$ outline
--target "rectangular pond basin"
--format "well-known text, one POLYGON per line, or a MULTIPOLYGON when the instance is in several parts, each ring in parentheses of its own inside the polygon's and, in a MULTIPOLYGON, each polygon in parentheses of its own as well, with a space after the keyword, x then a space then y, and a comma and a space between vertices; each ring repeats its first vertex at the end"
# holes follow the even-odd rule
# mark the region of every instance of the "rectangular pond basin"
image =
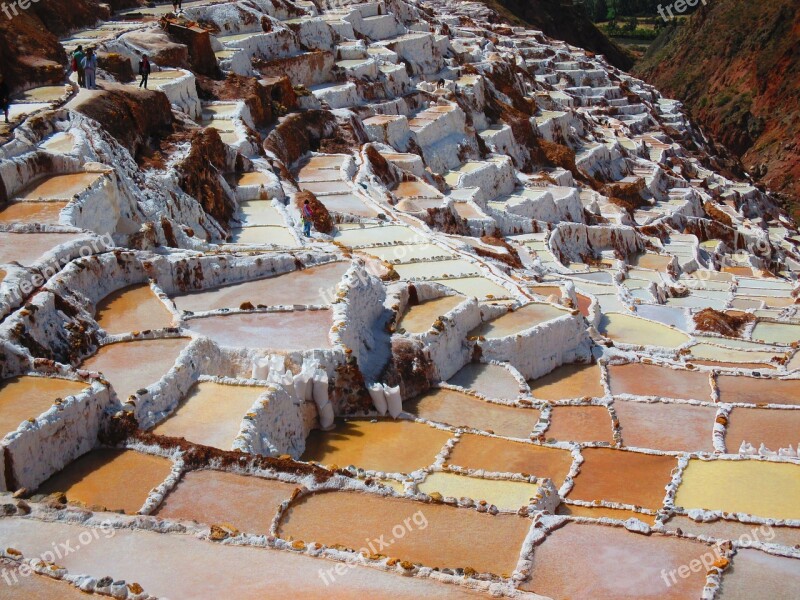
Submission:
POLYGON ((343 181, 323 181, 319 182, 309 181, 304 182, 299 183, 300 190, 309 191, 315 194, 343 194, 353 192, 350 183, 343 181))
POLYGON ((528 382, 533 396, 538 399, 553 401, 589 397, 605 397, 605 391, 601 381, 601 374, 598 366, 591 364, 570 364, 559 367, 542 377, 528 382))
POLYGON ((520 394, 520 384, 509 371, 500 365, 481 363, 468 363, 447 382, 466 389, 470 389, 487 397, 510 400, 516 399, 520 394))
POLYGON ((608 370, 611 391, 613 395, 626 394, 681 399, 693 399, 703 401, 710 401, 711 387, 708 373, 696 371, 674 369, 641 363, 631 363, 623 365, 609 365, 608 370))
POLYGON ((748 442, 757 448, 763 443, 769 450, 776 451, 781 448, 795 447, 800 441, 800 410, 788 410, 735 407, 729 415, 725 438, 726 446, 728 453, 736 453, 743 442, 748 442))
POLYGON ((243 416, 251 409, 259 395, 266 391, 263 387, 220 384, 208 381, 203 381, 195 384, 172 414, 153 429, 153 433, 171 437, 182 437, 192 442, 225 450, 230 450, 234 441, 240 430, 243 416))
POLYGON ((401 262, 406 262, 417 259, 424 260, 428 260, 436 258, 444 258, 456 256, 452 252, 434 244, 422 243, 424 244, 405 244, 390 246, 382 246, 365 249, 364 252, 381 259, 392 263, 401 262))
POLYGON ((782 323, 762 322, 758 322, 752 332, 752 339, 768 343, 777 344, 791 344, 800 340, 800 325, 795 325, 782 323))
POLYGON ((478 274, 481 270, 479 266, 469 261, 460 259, 453 260, 429 261, 399 264, 394 267, 401 279, 409 280, 414 279, 427 280, 439 278, 446 276, 458 277, 478 274))
POLYGON ((417 241, 418 235, 413 232, 410 228, 398 225, 388 225, 386 226, 374 226, 370 227, 341 229, 334 236, 336 241, 347 246, 363 246, 390 243, 405 243, 417 241))
POLYGON ((130 332, 162 329, 172 325, 172 315, 161 300, 155 294, 149 284, 144 283, 123 288, 111 293, 98 303, 95 318, 99 326, 110 334, 118 334, 130 332))
POLYGON ((206 470, 186 472, 175 489, 171 490, 154 515, 165 519, 192 520, 207 524, 230 524, 240 531, 253 534, 269 534, 271 523, 281 503, 290 498, 299 485, 252 476, 241 475, 222 471, 206 470))
POLYGON ((400 319, 397 325, 398 330, 401 329, 408 333, 415 334, 424 333, 430 330, 434 322, 454 308, 464 302, 465 297, 457 295, 452 295, 428 300, 409 307, 400 319))
POLYGON ((255 245, 270 245, 286 247, 293 247, 299 245, 297 240, 286 226, 254 226, 235 229, 231 229, 231 236, 227 243, 232 244, 255 245))
POLYGON ((83 362, 81 368, 102 373, 112 385, 119 399, 123 402, 138 390, 147 387, 160 380, 174 365, 180 353, 190 342, 190 338, 170 338, 166 339, 142 340, 115 343, 101 347, 97 353, 83 362), (135 369, 130 368, 135 365, 135 369))
POLYGON ((800 405, 800 379, 786 380, 720 375, 717 380, 721 402, 755 404, 775 404, 800 405))
POLYGON ((572 499, 588 501, 603 500, 637 506, 657 510, 663 505, 665 494, 665 486, 670 482, 672 469, 677 466, 677 459, 672 456, 653 455, 606 448, 585 448, 580 451, 584 459, 574 485, 568 496, 572 499))
POLYGON ((381 420, 374 422, 366 420, 337 421, 336 429, 329 431, 312 430, 306 441, 306 448, 301 460, 316 462, 327 466, 334 465, 341 467, 353 465, 369 470, 393 473, 407 473, 432 465, 436 457, 452 434, 421 423, 402 420, 395 421, 381 420))
POLYGON ((459 293, 469 297, 474 297, 481 301, 489 299, 506 298, 510 297, 511 293, 504 287, 485 277, 459 277, 461 278, 443 279, 436 279, 431 281, 439 283, 459 293))
POLYGON ((24 266, 30 266, 39 260, 45 254, 58 246, 80 238, 84 234, 50 233, 22 233, 0 232, 0 264, 7 264, 13 262, 17 262, 24 266))
POLYGON ((152 489, 162 483, 171 472, 172 462, 165 458, 128 450, 96 449, 80 457, 46 481, 38 488, 37 493, 44 494, 63 492, 69 501, 82 503, 88 506, 97 506, 112 510, 122 510, 129 514, 134 514, 140 510, 152 489))
POLYGON ((604 518, 608 518, 623 521, 634 518, 646 523, 652 526, 655 521, 655 516, 631 510, 623 509, 617 509, 601 506, 586 506, 562 502, 556 510, 556 514, 577 517, 597 519, 604 518))
POLYGON ((653 403, 617 400, 613 404, 622 429, 623 444, 630 447, 647 448, 664 451, 709 452, 714 451, 712 434, 716 415, 715 407, 673 403, 657 402, 653 403))
POLYGON ((60 201, 67 202, 85 190, 104 175, 98 173, 82 172, 58 175, 48 175, 38 178, 15 196, 14 200, 20 202, 49 201, 60 201))
POLYGON ((424 504, 408 500, 349 492, 324 492, 305 497, 288 510, 278 529, 280 537, 332 545, 338 544, 357 550, 366 547, 369 554, 368 543, 384 534, 384 540, 394 540, 390 548, 377 551, 399 559, 439 568, 472 568, 480 572, 488 572, 500 575, 510 575, 516 566, 522 544, 530 526, 530 521, 514 514, 491 515, 467 509, 438 504, 424 504))
POLYGON ((545 433, 545 438, 560 441, 591 442, 613 442, 611 418, 608 409, 603 406, 556 406, 551 409, 550 424, 545 433))
POLYGON ((467 394, 447 389, 437 389, 405 403, 404 410, 421 418, 458 427, 462 426, 502 436, 528 439, 533 431, 540 416, 540 410, 511 407, 486 401, 467 394))
POLYGON ((378 211, 365 203, 365 202, 353 194, 332 194, 323 196, 319 199, 330 212, 353 215, 362 217, 371 218, 377 216, 378 211))
POLYGON ((621 343, 640 346, 656 346, 670 348, 678 348, 692 339, 684 332, 660 323, 620 313, 608 313, 603 316, 598 328, 601 333, 610 339, 621 343))
POLYGON ((282 215, 268 200, 254 200, 240 202, 239 211, 236 216, 243 227, 260 226, 274 226, 285 227, 285 223, 282 215))
POLYGON ((737 513, 744 513, 766 518, 783 519, 800 519, 800 465, 794 464, 769 462, 755 459, 743 460, 707 460, 692 459, 684 471, 675 499, 675 505, 686 509, 699 508, 737 513))
POLYGON ((66 207, 67 202, 61 201, 48 201, 44 202, 12 202, 8 204, 0 210, 0 223, 32 223, 39 224, 56 225, 60 223, 60 214, 62 209, 66 207))
POLYGON ((464 497, 472 499, 477 502, 484 501, 494 505, 501 510, 516 510, 523 506, 528 506, 539 489, 538 485, 523 481, 488 479, 466 476, 445 472, 435 472, 426 476, 424 481, 418 484, 418 489, 426 494, 437 492, 446 497, 460 498, 464 497))
POLYGON ((665 528, 670 531, 674 531, 679 528, 686 533, 694 535, 705 535, 719 539, 739 540, 746 535, 752 539, 757 535, 761 541, 768 541, 772 543, 791 547, 800 544, 800 527, 794 527, 771 525, 758 525, 725 519, 706 522, 696 521, 686 516, 680 515, 674 515, 665 524, 665 528))
POLYGON ((88 387, 85 383, 63 379, 34 376, 19 376, 0 382, 0 440, 8 433, 15 431, 26 419, 34 419, 50 409, 56 399, 79 394, 88 387))
POLYGON ((497 339, 515 335, 543 323, 569 314, 568 310, 546 303, 531 303, 483 324, 470 332, 468 336, 478 336, 490 339, 497 339))
POLYGON ((797 593, 800 588, 800 567, 798 559, 772 555, 753 549, 740 549, 733 558, 732 565, 723 575, 722 588, 718 596, 719 600, 751 600, 755 598, 785 599, 789 600, 797 597, 797 593))
POLYGON ((222 315, 192 319, 186 322, 186 327, 197 333, 208 337, 221 346, 229 347, 267 348, 277 351, 289 351, 331 348, 329 336, 332 325, 331 310, 309 310, 285 312, 262 312, 222 315))
POLYGON ((335 297, 335 289, 350 265, 350 262, 334 262, 268 278, 230 284, 206 290, 177 295, 172 298, 180 311, 200 312, 228 308, 237 308, 247 301, 254 306, 299 305, 325 304, 335 297))

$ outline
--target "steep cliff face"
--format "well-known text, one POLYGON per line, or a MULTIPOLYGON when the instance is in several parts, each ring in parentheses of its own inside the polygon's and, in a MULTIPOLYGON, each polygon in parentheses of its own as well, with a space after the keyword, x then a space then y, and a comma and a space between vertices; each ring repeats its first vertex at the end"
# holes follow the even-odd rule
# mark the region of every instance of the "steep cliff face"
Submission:
POLYGON ((665 31, 635 70, 636 74, 656 86, 664 93, 682 100, 692 116, 703 128, 743 161, 745 168, 783 198, 796 214, 800 205, 800 105, 797 98, 800 87, 800 5, 794 0, 776 0, 772 2, 753 2, 746 0, 715 0, 699 10, 682 26, 665 31))

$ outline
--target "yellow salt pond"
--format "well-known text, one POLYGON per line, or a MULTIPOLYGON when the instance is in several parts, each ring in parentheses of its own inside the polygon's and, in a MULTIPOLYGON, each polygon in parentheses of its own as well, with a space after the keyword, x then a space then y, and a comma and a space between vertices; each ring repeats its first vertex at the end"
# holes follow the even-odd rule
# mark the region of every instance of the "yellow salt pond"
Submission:
POLYGON ((800 465, 753 460, 720 460, 706 461, 695 459, 690 461, 685 470, 675 500, 676 506, 741 513, 778 519, 800 519, 800 465))
POLYGON ((515 510, 523 506, 527 506, 538 491, 539 486, 528 482, 508 480, 484 479, 443 472, 436 472, 428 475, 422 483, 418 484, 418 489, 422 492, 429 495, 434 492, 439 492, 443 497, 470 498, 476 501, 484 500, 494 505, 500 509, 515 510))
POLYGON ((536 398, 553 401, 586 397, 602 397, 606 394, 601 381, 601 374, 598 366, 591 364, 571 364, 559 367, 542 377, 529 381, 532 395, 536 398))
POLYGON ((619 313, 607 313, 603 317, 599 328, 602 334, 610 339, 621 343, 640 346, 656 346, 670 348, 677 348, 691 340, 690 336, 678 330, 653 321, 619 313))
POLYGON ((101 328, 110 334, 118 334, 136 331, 155 330, 169 327, 172 323, 172 316, 164 304, 156 295, 148 284, 141 284, 124 288, 111 293, 98 304, 96 314, 96 319, 101 328))
POLYGON ((775 344, 791 344, 800 340, 800 325, 795 325, 782 323, 762 322, 758 322, 755 327, 752 334, 752 339, 775 344))
POLYGON ((454 295, 452 296, 445 296, 438 298, 425 301, 413 306, 409 307, 398 323, 398 329, 405 329, 407 333, 424 333, 431 329, 434 322, 441 316, 445 314, 466 300, 463 296, 454 295))
POLYGON ((56 399, 78 394, 88 387, 85 383, 63 379, 33 376, 21 376, 8 379, 0 385, 0 439, 6 434, 16 430, 23 421, 30 418, 35 418, 50 409, 56 399))

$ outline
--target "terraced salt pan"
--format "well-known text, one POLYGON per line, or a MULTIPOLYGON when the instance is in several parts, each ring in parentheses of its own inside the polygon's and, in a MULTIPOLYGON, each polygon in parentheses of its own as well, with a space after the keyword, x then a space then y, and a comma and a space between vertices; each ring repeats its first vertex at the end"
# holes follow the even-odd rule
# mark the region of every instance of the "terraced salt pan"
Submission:
POLYGON ((664 451, 713 452, 713 429, 717 412, 715 407, 660 402, 652 403, 618 400, 613 404, 622 429, 622 439, 624 444, 630 447, 647 448, 664 451))
MULTIPOLYGON (((162 534, 140 530, 118 529, 113 537, 107 537, 102 531, 92 543, 58 561, 72 573, 86 573, 98 579, 109 573, 109 565, 114 565, 114 576, 130 582, 139 582, 150 594, 163 598, 192 598, 225 597, 234 588, 238 600, 260 600, 278 590, 290 589, 298 597, 334 596, 355 600, 366 597, 380 597, 388 589, 400 600, 416 600, 421 597, 443 600, 450 598, 479 598, 483 595, 459 586, 440 584, 429 579, 410 578, 358 566, 347 570, 347 576, 335 579, 335 587, 326 584, 320 575, 320 568, 326 572, 336 564, 296 553, 260 548, 218 544, 187 535, 162 534), (258 577, 246 576, 258 572, 258 577)), ((1 519, 0 524, 0 537, 28 556, 38 556, 51 549, 53 540, 77 540, 85 528, 79 526, 19 519, 1 519)))
POLYGON ((397 225, 371 227, 343 229, 340 229, 334 236, 335 240, 347 246, 361 246, 394 243, 392 244, 405 243, 409 243, 415 241, 419 241, 416 234, 409 228, 397 225))
POLYGON ((428 300, 408 308, 397 324, 398 329, 403 328, 407 333, 416 334, 424 333, 430 330, 434 322, 439 318, 465 301, 464 296, 452 295, 428 300))
POLYGON ((605 391, 602 385, 600 369, 597 365, 587 364, 572 364, 559 367, 542 377, 528 382, 533 396, 538 399, 553 401, 586 397, 605 397, 605 391))
POLYGON ((602 506, 585 506, 577 504, 570 504, 562 502, 556 510, 556 514, 560 515, 598 519, 603 518, 608 518, 623 521, 634 518, 644 522, 650 525, 654 524, 655 518, 654 516, 631 510, 610 508, 602 506))
POLYGON ((464 497, 479 501, 484 500, 502 510, 516 510, 523 506, 528 506, 539 489, 538 485, 520 481, 489 479, 478 478, 443 472, 436 472, 428 475, 422 483, 418 484, 418 489, 422 492, 429 495, 433 492, 437 492, 446 497, 460 498, 464 497))
POLYGON ((82 234, 55 233, 22 233, 0 232, 0 264, 7 264, 13 262, 17 262, 24 266, 32 265, 46 253, 52 250, 61 244, 67 243, 82 237, 82 234))
POLYGON ((446 461, 450 464, 469 469, 476 469, 499 473, 518 473, 551 479, 557 488, 561 485, 569 472, 573 461, 571 453, 566 450, 474 434, 463 434, 446 461))
POLYGON ((706 460, 692 459, 685 469, 675 499, 675 505, 686 509, 699 508, 737 513, 746 513, 757 516, 778 519, 800 519, 800 465, 795 464, 769 462, 755 459, 745 460, 706 460))
POLYGON ((742 549, 733 557, 732 565, 723 575, 721 592, 718 597, 722 600, 749 600, 753 598, 765 598, 787 600, 795 598, 800 587, 800 567, 798 559, 771 555, 756 550, 742 549))
POLYGON ((323 196, 319 199, 330 212, 341 213, 370 218, 377 216, 378 211, 373 208, 356 196, 352 194, 331 194, 323 196))
POLYGON ((363 251, 378 258, 392 263, 399 262, 406 262, 417 259, 422 260, 428 260, 436 258, 443 258, 456 256, 452 252, 437 245, 424 243, 422 244, 407 244, 391 246, 385 246, 371 247, 363 251))
POLYGON ((402 420, 396 421, 380 420, 373 422, 362 420, 351 420, 344 422, 338 422, 335 430, 325 432, 314 429, 308 436, 302 460, 317 462, 324 465, 337 465, 341 467, 352 465, 371 470, 388 472, 407 473, 432 465, 436 456, 452 434, 423 424, 402 420))
POLYGON ((160 518, 193 521, 208 524, 230 524, 240 531, 255 534, 268 534, 272 520, 277 513, 281 503, 290 498, 298 485, 251 476, 246 476, 222 471, 200 470, 186 473, 176 487, 170 492, 154 514, 160 518))
POLYGON ((285 227, 285 222, 280 212, 267 200, 254 200, 252 201, 245 201, 240 203, 237 217, 243 227, 258 226, 274 226, 285 227))
POLYGON ((725 441, 728 453, 736 453, 744 441, 757 448, 763 443, 769 450, 776 451, 781 448, 795 447, 800 441, 800 410, 784 410, 735 407, 729 415, 725 436, 725 441))
POLYGON ((309 191, 315 194, 343 194, 352 192, 352 188, 349 183, 342 181, 321 181, 323 182, 306 181, 299 184, 301 190, 309 191))
POLYGON ((649 253, 644 253, 631 259, 630 264, 645 269, 652 269, 658 271, 666 271, 667 267, 673 261, 671 256, 649 253))
POLYGON ((499 365, 479 363, 468 363, 447 382, 476 392, 488 397, 500 399, 513 400, 520 394, 520 385, 507 369, 499 365))
POLYGON ((279 536, 330 545, 339 544, 356 550, 366 546, 366 542, 382 535, 388 540, 395 525, 409 519, 411 524, 404 536, 394 536, 390 551, 393 557, 438 568, 460 568, 471 567, 479 572, 491 572, 499 575, 512 573, 516 565, 522 544, 530 526, 530 521, 514 514, 491 515, 467 509, 438 504, 426 504, 395 498, 382 498, 374 495, 343 492, 327 492, 304 497, 287 511, 279 527, 279 536), (423 527, 414 525, 414 516, 419 523, 428 523, 423 527))
POLYGON ((736 362, 746 363, 763 362, 768 363, 774 358, 782 356, 782 353, 776 352, 729 349, 711 344, 701 343, 691 346, 691 357, 703 360, 713 360, 723 362, 738 363, 736 362))
POLYGON ((469 297, 474 297, 480 300, 496 298, 505 298, 509 296, 510 292, 500 285, 489 279, 482 277, 462 277, 451 279, 435 279, 434 282, 439 283, 459 293, 469 297))
POLYGON ((454 426, 463 426, 507 437, 528 439, 535 427, 541 412, 534 409, 515 408, 489 402, 457 391, 442 388, 427 393, 411 401, 407 401, 404 410, 421 418, 454 426))
POLYGON ((102 373, 112 385, 120 400, 124 401, 138 390, 153 384, 162 378, 174 365, 179 354, 190 342, 190 338, 170 338, 166 339, 142 340, 115 343, 101 347, 97 353, 83 362, 81 368, 102 373), (135 369, 130 368, 135 364, 135 369))
POLYGON ((333 324, 331 311, 326 309, 313 311, 267 312, 243 313, 196 318, 186 322, 186 327, 192 331, 208 337, 223 347, 236 347, 267 348, 277 351, 286 351, 307 350, 331 347, 329 334, 333 324))
POLYGON ((647 508, 653 510, 660 509, 664 501, 665 488, 670 482, 672 469, 677 466, 677 458, 670 456, 656 455, 604 448, 585 448, 580 451, 584 459, 573 487, 569 494, 570 499, 588 501, 603 500, 647 508))
POLYGON ((655 322, 628 315, 616 313, 608 313, 603 316, 599 328, 602 334, 611 339, 622 343, 640 346, 657 346, 669 348, 677 348, 690 341, 691 337, 680 331, 655 322))
POLYGON ((470 332, 469 336, 480 336, 489 339, 497 339, 517 334, 550 320, 558 318, 569 314, 567 310, 547 303, 531 303, 483 324, 470 332))
POLYGON ((685 370, 677 370, 659 366, 640 363, 632 363, 623 365, 610 365, 608 369, 611 391, 613 395, 626 394, 680 399, 709 401, 711 390, 708 373, 685 370))
POLYGON ((161 300, 156 295, 148 284, 139 284, 123 288, 111 293, 98 304, 95 317, 100 327, 110 334, 118 334, 137 331, 155 330, 172 326, 172 315, 161 300))
POLYGON ((67 132, 57 132, 44 140, 40 145, 46 151, 58 153, 70 153, 74 147, 75 139, 73 135, 67 132))
POLYGON ((679 528, 684 532, 695 535, 705 535, 720 539, 736 540, 744 543, 757 537, 759 541, 788 546, 794 546, 800 543, 800 527, 786 527, 774 525, 758 525, 731 520, 721 519, 705 522, 697 521, 682 515, 674 515, 665 524, 666 530, 673 531, 679 528))
POLYGON ((168 459, 128 450, 96 449, 80 457, 46 481, 38 488, 37 493, 44 494, 63 492, 69 501, 82 503, 88 506, 100 506, 112 510, 121 510, 132 515, 141 509, 151 489, 162 483, 171 472, 172 464, 168 459))
POLYGON ((44 201, 67 201, 82 192, 103 176, 102 174, 82 172, 60 175, 50 175, 39 178, 16 195, 14 200, 23 202, 44 201))
POLYGON ((791 344, 800 340, 800 325, 793 325, 780 323, 760 322, 756 324, 752 334, 752 339, 768 343, 777 344, 791 344))
POLYGON ((335 297, 335 288, 351 264, 341 261, 294 271, 283 275, 228 285, 216 288, 174 296, 173 300, 180 311, 200 312, 225 308, 236 308, 245 302, 249 302, 254 306, 260 305, 269 306, 296 304, 302 305, 325 304, 335 297))
POLYGON ((264 387, 227 385, 204 381, 195 384, 189 391, 181 403, 170 416, 152 430, 155 434, 173 437, 181 437, 198 444, 229 450, 240 430, 243 416, 251 409, 259 395, 266 391, 264 387))
POLYGON ((40 575, 27 570, 20 570, 19 566, 11 561, 0 560, 3 570, 6 575, 6 580, 4 588, 4 600, 50 600, 56 598, 60 600, 86 600, 88 595, 66 581, 57 580, 45 575, 40 575))
POLYGON ((231 237, 228 243, 235 244, 260 245, 272 245, 284 247, 294 247, 299 244, 288 228, 284 226, 254 226, 231 230, 231 237))
POLYGON ((612 426, 610 414, 605 406, 556 406, 551 409, 550 424, 545 434, 546 438, 561 441, 592 442, 613 442, 612 426))
POLYGON ((466 260, 458 259, 454 260, 430 261, 399 264, 394 267, 401 279, 433 279, 445 276, 461 277, 467 275, 474 275, 480 273, 480 268, 475 264, 466 260))
POLYGON ((681 600, 700 597, 706 582, 705 569, 689 573, 685 578, 675 576, 674 584, 668 573, 699 558, 710 549, 704 544, 688 540, 656 535, 645 536, 630 532, 623 528, 581 523, 568 523, 549 534, 543 543, 535 547, 530 580, 523 583, 521 589, 554 598, 612 600, 654 598, 669 600, 681 600), (664 573, 669 584, 665 584, 664 573))
POLYGON ((30 376, 20 376, 3 381, 0 385, 0 440, 8 433, 15 431, 26 419, 36 418, 51 408, 56 399, 78 394, 87 388, 86 384, 80 382, 54 378, 30 376))
POLYGON ((756 404, 777 404, 800 405, 800 379, 790 380, 784 380, 720 375, 717 379, 720 402, 756 404))
POLYGON ((0 223, 30 223, 39 224, 56 225, 60 223, 60 212, 65 208, 68 203, 59 201, 46 201, 44 202, 13 202, 6 205, 0 212, 0 223))

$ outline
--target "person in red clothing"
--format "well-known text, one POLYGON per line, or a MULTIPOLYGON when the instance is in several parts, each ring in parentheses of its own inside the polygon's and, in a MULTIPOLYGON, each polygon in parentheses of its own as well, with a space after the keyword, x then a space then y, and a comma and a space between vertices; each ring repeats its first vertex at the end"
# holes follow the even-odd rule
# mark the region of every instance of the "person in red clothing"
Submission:
POLYGON ((148 56, 145 54, 143 54, 139 66, 139 73, 141 76, 141 80, 139 86, 140 88, 143 87, 147 89, 148 78, 151 71, 151 67, 148 56))
POLYGON ((305 200, 302 209, 302 213, 303 229, 305 237, 310 237, 310 233, 312 224, 313 210, 310 205, 309 200, 305 200))

